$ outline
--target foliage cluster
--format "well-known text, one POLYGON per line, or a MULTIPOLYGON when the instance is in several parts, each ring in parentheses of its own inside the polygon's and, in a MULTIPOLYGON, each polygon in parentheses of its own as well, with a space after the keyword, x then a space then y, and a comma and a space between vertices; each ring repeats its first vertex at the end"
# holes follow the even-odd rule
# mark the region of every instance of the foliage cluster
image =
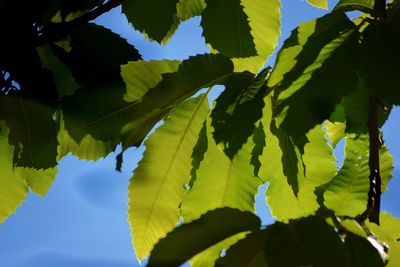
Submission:
MULTIPOLYGON (((263 66, 276 47, 280 31, 280 0, 107 0, 40 0, 21 8, 16 0, 0 2, 0 22, 3 40, 0 51, 0 222, 4 221, 24 200, 29 190, 45 196, 57 172, 57 162, 69 153, 86 160, 96 160, 109 154, 122 142, 123 150, 144 143, 146 150, 131 180, 129 188, 129 218, 135 252, 140 260, 150 255, 149 266, 177 266, 189 260, 193 266, 356 266, 400 266, 400 220, 379 211, 380 197, 392 175, 392 157, 383 143, 380 128, 385 122, 393 105, 400 105, 399 81, 400 59, 400 1, 387 3, 383 0, 341 0, 328 15, 300 24, 280 48, 274 68, 263 66), (149 39, 165 44, 181 22, 200 15, 204 37, 212 53, 192 56, 185 60, 143 61, 138 51, 125 40, 110 30, 89 22, 119 5, 129 22, 149 39), (263 227, 254 212, 254 197, 260 185, 269 182, 265 200, 277 222, 263 227), (341 139, 345 140, 345 160, 339 169, 332 151, 341 139), (208 102, 209 93, 215 85, 223 85, 225 89, 210 109, 208 102), (360 9, 361 16, 351 21, 344 12, 360 9), (165 122, 147 137, 158 121, 165 122), (221 257, 221 249, 228 249, 226 255, 221 257)), ((312 5, 327 9, 327 0, 308 0, 312 5)), ((122 152, 118 157, 118 168, 122 163, 122 152)))

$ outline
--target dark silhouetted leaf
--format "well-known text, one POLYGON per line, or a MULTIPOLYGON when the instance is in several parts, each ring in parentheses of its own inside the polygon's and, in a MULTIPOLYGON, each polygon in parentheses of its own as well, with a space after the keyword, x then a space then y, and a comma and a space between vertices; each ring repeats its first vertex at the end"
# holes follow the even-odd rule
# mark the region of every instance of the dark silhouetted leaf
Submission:
POLYGON ((191 223, 184 224, 170 233, 156 245, 150 256, 148 266, 178 266, 211 246, 227 238, 239 233, 252 230, 257 230, 260 226, 260 221, 257 216, 250 212, 245 212, 230 208, 222 208, 210 211, 191 223))
POLYGON ((340 0, 335 7, 334 10, 347 11, 352 11, 357 10, 372 14, 374 9, 374 0, 340 0))
POLYGON ((267 202, 273 216, 281 221, 287 221, 290 219, 302 217, 314 214, 319 208, 317 201, 317 196, 314 192, 317 187, 330 181, 335 175, 337 171, 335 164, 336 160, 332 154, 332 148, 328 143, 321 125, 314 127, 306 136, 308 141, 305 145, 294 142, 282 129, 276 130, 275 123, 272 119, 271 100, 268 95, 264 111, 263 122, 266 139, 266 146, 260 159, 262 165, 260 169, 259 176, 264 182, 269 182, 269 186, 267 190, 267 202))
POLYGON ((57 133, 56 124, 53 118, 54 109, 31 98, 22 96, 16 92, 14 95, 0 96, 0 103, 5 110, 0 114, 0 118, 5 119, 6 123, 10 130, 9 139, 10 144, 14 146, 14 165, 21 167, 26 167, 38 169, 45 169, 54 167, 56 165, 57 149, 57 133))
POLYGON ((13 160, 14 148, 8 142, 9 128, 6 126, 4 121, 0 121, 0 147, 1 151, 0 156, 0 223, 3 223, 8 216, 16 211, 16 208, 21 205, 26 196, 28 189, 25 181, 14 174, 13 167, 13 160))
MULTIPOLYGON (((345 243, 349 250, 351 258, 352 267, 381 267, 385 266, 384 262, 381 257, 378 251, 374 246, 368 239, 357 236, 351 234, 347 234, 345 239, 345 243)), ((375 241, 377 246, 378 242, 370 237, 373 243, 375 241)))
POLYGON ((354 24, 343 14, 334 13, 300 25, 286 42, 279 54, 276 65, 269 81, 269 86, 276 86, 277 96, 277 104, 275 112, 277 116, 279 127, 283 127, 290 136, 300 138, 309 130, 329 117, 331 113, 340 102, 343 96, 348 95, 355 90, 357 78, 356 71, 356 60, 358 41, 358 32, 354 31, 354 24))
POLYGON ((221 0, 217 1, 213 0, 206 0, 206 7, 202 13, 202 20, 201 24, 203 28, 203 34, 207 42, 223 54, 231 58, 248 57, 257 55, 257 53, 246 13, 244 11, 240 0, 221 0))
POLYGON ((278 267, 285 266, 290 267, 307 266, 324 267, 351 266, 350 261, 349 254, 344 244, 334 229, 318 218, 310 217, 296 221, 293 221, 288 224, 276 223, 265 230, 265 234, 267 239, 264 250, 269 267, 278 267))
POLYGON ((249 73, 243 73, 239 75, 232 76, 225 84, 225 90, 218 98, 211 115, 212 119, 212 125, 214 129, 213 135, 217 144, 223 143, 224 151, 230 159, 234 156, 252 134, 254 130, 256 123, 262 116, 262 110, 264 103, 263 99, 265 92, 264 82, 268 73, 268 68, 255 77, 249 73))
POLYGON ((128 21, 132 24, 134 28, 142 32, 144 32, 151 38, 159 42, 161 42, 168 33, 172 27, 174 23, 174 18, 177 12, 177 4, 180 0, 154 0, 150 1, 136 0, 131 0, 127 1, 123 1, 122 8, 123 13, 127 16, 128 21))
POLYGON ((268 267, 267 259, 264 250, 267 243, 267 236, 264 231, 255 231, 245 236, 245 238, 240 240, 235 244, 230 247, 227 251, 227 255, 219 259, 215 264, 216 267, 268 267))
POLYGON ((398 48, 400 47, 400 36, 398 26, 395 22, 386 22, 378 25, 372 23, 362 32, 363 40, 361 47, 360 74, 365 82, 365 86, 371 90, 371 92, 385 102, 397 105, 400 105, 400 94, 398 94, 400 81, 398 73, 398 69, 400 69, 400 52, 398 48))

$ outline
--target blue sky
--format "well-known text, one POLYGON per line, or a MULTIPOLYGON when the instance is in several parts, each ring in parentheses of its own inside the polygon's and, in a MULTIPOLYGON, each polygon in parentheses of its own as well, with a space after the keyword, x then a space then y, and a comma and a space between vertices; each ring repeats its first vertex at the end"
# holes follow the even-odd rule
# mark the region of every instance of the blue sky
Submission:
MULTIPOLYGON (((0 259, 3 267, 71 267, 119 267, 138 266, 131 245, 129 226, 127 222, 127 191, 128 181, 143 152, 143 148, 136 149, 132 148, 126 153, 122 173, 115 172, 115 154, 110 154, 107 158, 94 162, 81 161, 71 156, 65 157, 60 163, 57 178, 48 194, 44 199, 30 193, 22 207, 0 227, 0 259)), ((100 18, 96 22, 114 30, 125 38, 139 50, 145 60, 158 59, 184 59, 191 55, 208 51, 201 34, 200 22, 199 18, 192 19, 182 24, 166 47, 146 40, 129 26, 124 16, 120 15, 118 8, 100 18)), ((282 34, 280 44, 287 38, 293 28, 299 23, 322 15, 326 12, 316 9, 299 0, 286 0, 283 4, 282 34)), ((384 129, 386 143, 395 158, 395 166, 400 166, 399 135, 399 128, 396 124, 400 117, 400 109, 395 109, 384 129)), ((400 169, 395 167, 395 177, 390 184, 391 189, 383 198, 383 210, 388 210, 400 217, 400 210, 396 205, 397 192, 400 188, 398 177, 400 169)), ((256 209, 262 214, 264 223, 271 222, 266 206, 259 200, 256 209)), ((271 57, 270 62, 275 61, 275 55, 271 57)))

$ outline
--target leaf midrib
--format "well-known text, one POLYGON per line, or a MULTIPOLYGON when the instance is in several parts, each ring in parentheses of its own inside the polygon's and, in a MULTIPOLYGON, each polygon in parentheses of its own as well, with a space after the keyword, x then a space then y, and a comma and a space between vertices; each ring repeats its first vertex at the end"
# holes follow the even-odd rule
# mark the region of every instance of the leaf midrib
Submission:
MULTIPOLYGON (((195 118, 204 102, 205 99, 208 99, 206 94, 204 94, 199 102, 190 119, 186 127, 179 140, 177 147, 177 149, 175 149, 174 153, 169 163, 166 171, 162 179, 162 181, 157 191, 156 197, 152 203, 152 205, 150 208, 150 212, 148 212, 149 215, 147 216, 145 225, 148 225, 150 220, 154 217, 154 215, 155 203, 158 202, 159 197, 162 189, 163 188, 175 160, 177 155, 188 132, 195 118)), ((146 227, 146 229, 143 235, 146 236, 149 230, 150 229, 146 227)))

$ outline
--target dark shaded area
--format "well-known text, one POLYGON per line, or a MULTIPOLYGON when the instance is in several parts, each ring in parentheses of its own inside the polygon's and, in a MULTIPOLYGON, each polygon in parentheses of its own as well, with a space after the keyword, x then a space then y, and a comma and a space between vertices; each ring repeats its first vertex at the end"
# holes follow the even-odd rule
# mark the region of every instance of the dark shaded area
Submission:
POLYGON ((207 129, 207 125, 205 121, 200 131, 198 140, 194 148, 191 156, 192 160, 192 166, 190 174, 191 174, 191 179, 189 183, 189 187, 191 188, 195 182, 197 177, 197 171, 200 167, 200 163, 203 161, 204 157, 205 154, 208 149, 207 129))
POLYGON ((260 225, 260 219, 251 212, 243 211, 236 209, 226 207, 210 211, 203 215, 198 219, 187 224, 184 224, 171 232, 164 238, 159 241, 155 246, 150 256, 148 267, 155 266, 179 266, 197 254, 229 237, 242 232, 259 229, 260 225))
POLYGON ((367 239, 351 234, 347 234, 345 239, 345 243, 350 253, 352 266, 357 267, 382 267, 386 265, 382 259, 379 253, 373 245, 367 239))
POLYGON ((328 118, 342 98, 344 96, 348 95, 356 89, 357 75, 356 76, 357 62, 357 50, 359 34, 354 29, 354 25, 344 14, 338 13, 332 13, 316 20, 315 28, 306 27, 307 23, 292 32, 292 36, 288 39, 280 53, 285 53, 286 49, 299 45, 303 46, 301 52, 295 57, 296 65, 284 75, 283 80, 278 85, 276 89, 277 93, 277 98, 294 84, 297 80, 303 76, 306 68, 312 65, 317 58, 324 46, 330 43, 340 36, 345 36, 346 33, 351 33, 346 37, 342 37, 343 41, 335 41, 339 45, 317 70, 313 71, 310 78, 305 83, 302 87, 295 91, 291 96, 280 99, 274 111, 275 115, 285 112, 284 118, 279 127, 283 127, 288 134, 296 139, 304 135, 317 124, 328 118), (309 34, 308 38, 302 37, 305 43, 298 43, 298 37, 300 34, 305 35, 309 34))
POLYGON ((254 175, 257 176, 259 171, 261 167, 261 163, 259 159, 260 155, 261 156, 266 145, 265 133, 263 128, 263 124, 260 122, 257 128, 255 128, 252 139, 255 145, 253 149, 251 154, 252 154, 251 158, 250 163, 254 168, 254 175))
POLYGON ((258 54, 257 53, 246 13, 245 13, 241 4, 240 0, 222 0, 216 1, 210 0, 206 0, 206 7, 203 11, 201 25, 203 28, 203 34, 207 43, 209 43, 216 49, 223 54, 231 58, 241 58, 255 56, 258 54), (222 17, 221 14, 225 14, 222 17))
POLYGON ((262 110, 264 106, 264 98, 266 90, 264 86, 265 81, 270 69, 265 69, 259 74, 255 78, 253 74, 246 72, 234 75, 225 82, 225 89, 217 99, 215 107, 211 113, 212 123, 214 130, 213 135, 217 143, 222 143, 224 146, 224 151, 227 156, 232 159, 245 143, 252 134, 256 126, 256 122, 260 120, 262 116, 262 110))

